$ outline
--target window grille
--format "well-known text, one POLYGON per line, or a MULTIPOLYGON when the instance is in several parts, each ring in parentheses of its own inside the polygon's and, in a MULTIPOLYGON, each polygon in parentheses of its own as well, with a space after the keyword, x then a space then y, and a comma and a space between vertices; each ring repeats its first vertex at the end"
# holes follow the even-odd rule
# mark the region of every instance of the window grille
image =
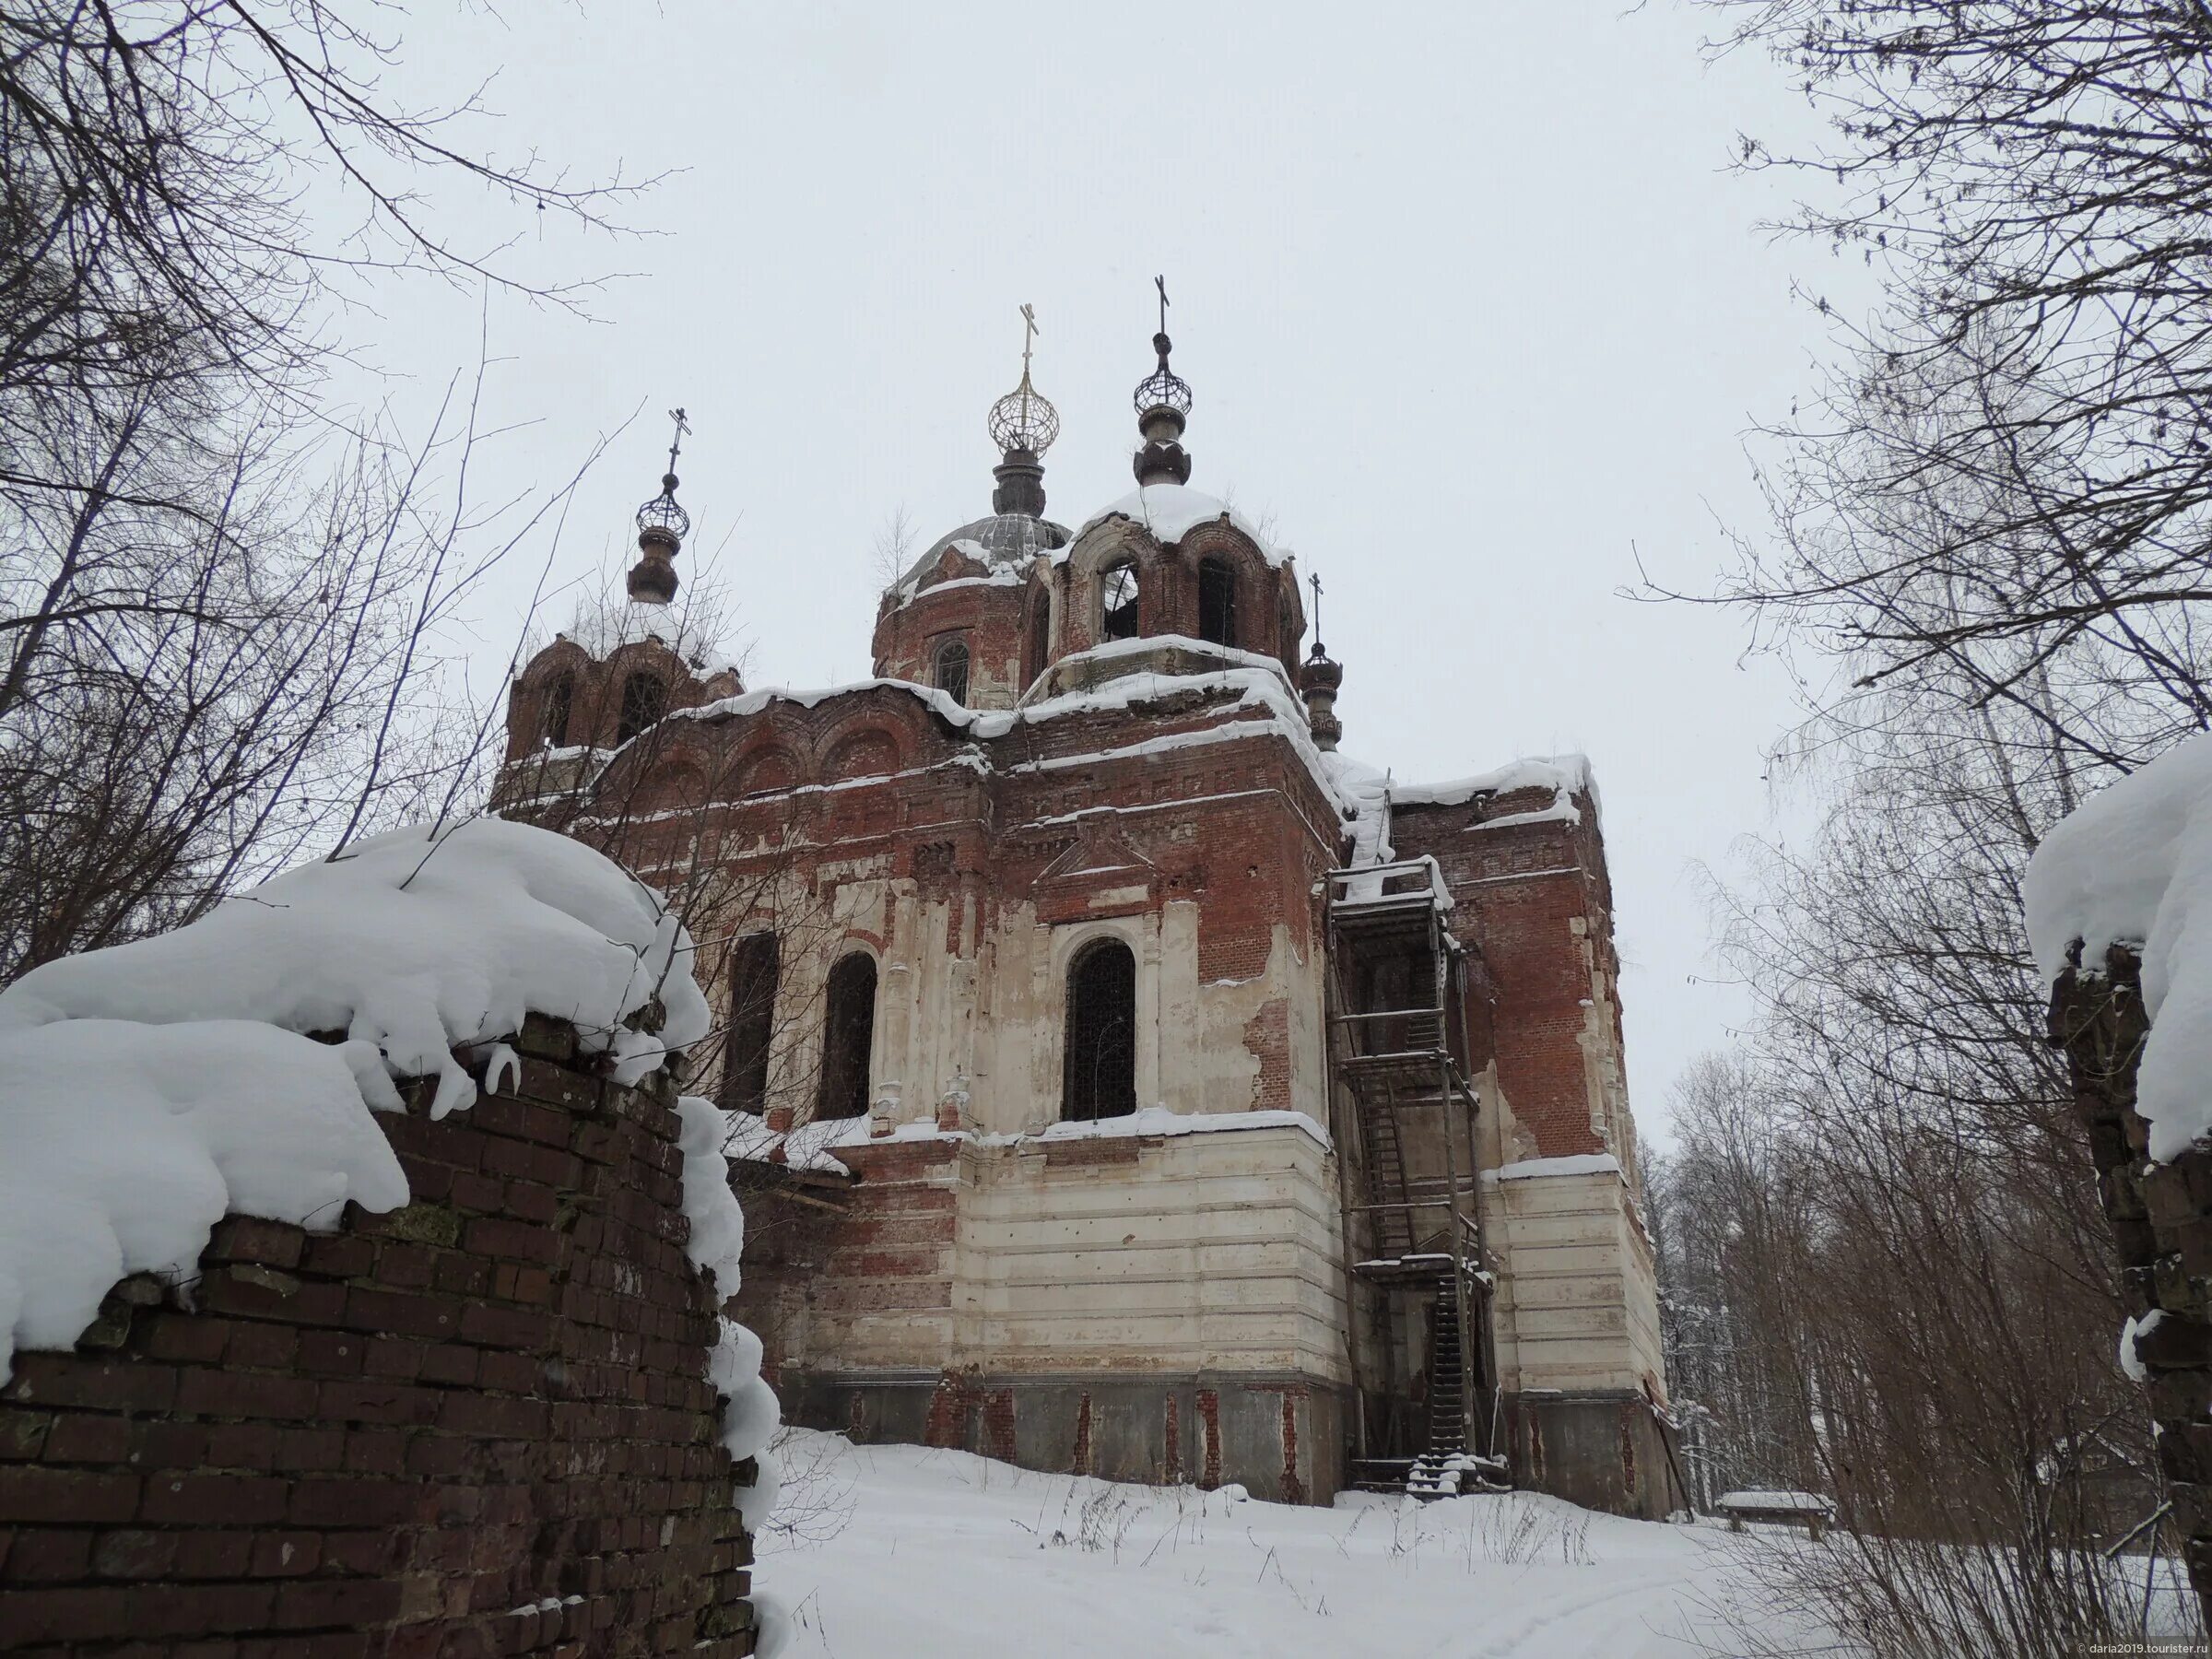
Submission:
POLYGON ((1140 618, 1140 586, 1137 570, 1133 563, 1122 563, 1112 567, 1101 574, 1101 640, 1113 641, 1138 637, 1140 618))
POLYGON ((936 686, 957 703, 965 705, 969 689, 971 655, 967 645, 959 639, 943 644, 936 653, 935 676, 936 686))
POLYGON ((623 684, 618 743, 627 743, 661 720, 666 710, 666 688, 659 678, 648 673, 637 672, 627 677, 623 684))
POLYGON ((547 688, 542 734, 547 744, 556 747, 566 747, 569 741, 569 729, 573 708, 574 680, 572 676, 563 675, 553 681, 547 688))
POLYGON ((1049 655, 1049 603, 1041 595, 1033 606, 1030 620, 1024 671, 1025 687, 1044 672, 1049 655))
POLYGON ((1135 1112, 1135 962, 1129 947, 1116 940, 1102 940, 1087 947, 1071 964, 1068 979, 1063 1116, 1071 1121, 1086 1121, 1127 1114, 1135 1112))
POLYGON ((764 1111, 775 1002, 780 974, 779 941, 772 933, 759 933, 740 938, 733 947, 730 976, 730 1013, 724 1068, 724 1106, 757 1114, 764 1111))
POLYGON ((828 981, 823 1053, 815 1117, 846 1119, 863 1116, 867 1112, 873 1029, 877 975, 874 959, 857 951, 842 959, 832 968, 828 981))
POLYGON ((1234 569, 1226 561, 1209 557, 1201 561, 1199 569, 1199 634, 1204 641, 1226 646, 1236 645, 1236 583, 1234 569))

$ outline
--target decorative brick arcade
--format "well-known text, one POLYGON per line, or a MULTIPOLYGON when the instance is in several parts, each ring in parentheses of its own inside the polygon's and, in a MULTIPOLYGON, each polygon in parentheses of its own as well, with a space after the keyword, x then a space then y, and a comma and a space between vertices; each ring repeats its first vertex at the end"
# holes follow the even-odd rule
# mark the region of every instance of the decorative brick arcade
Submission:
POLYGON ((349 1209, 330 1234, 236 1217, 221 1222, 183 1293, 140 1277, 119 1284, 75 1353, 21 1353, 0 1399, 0 1651, 88 1654, 270 1656, 697 1653, 717 1659, 753 1652, 748 1541, 732 1498, 740 1476, 720 1444, 718 1397, 706 1380, 718 1309, 687 1254, 673 1083, 665 1072, 627 1088, 593 1075, 567 1028, 533 1018, 521 1039, 520 1077, 441 1122, 428 1118, 429 1087, 410 1090, 407 1115, 379 1115, 407 1174, 415 1201, 387 1216, 349 1209))
POLYGON ((2050 1031, 2069 1060, 2076 1110, 2088 1131, 2103 1206, 2112 1229, 2124 1279, 2139 1309, 2132 1348, 2146 1373, 2149 1401, 2159 1431, 2158 1452, 2192 1584, 2212 1617, 2212 1154, 2194 1147, 2171 1162, 2154 1166, 2147 1158, 2148 1125, 2136 1110, 2137 1071, 2149 1024, 2142 995, 2140 957, 2127 947, 2114 946, 2099 973, 2070 965, 2053 986, 2050 1031))

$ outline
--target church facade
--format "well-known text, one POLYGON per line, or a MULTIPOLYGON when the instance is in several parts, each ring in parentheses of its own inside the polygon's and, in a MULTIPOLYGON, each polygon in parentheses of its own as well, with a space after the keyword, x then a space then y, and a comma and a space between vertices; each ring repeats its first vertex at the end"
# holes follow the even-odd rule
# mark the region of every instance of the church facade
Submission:
POLYGON ((821 691, 749 690, 687 638, 673 600, 685 522, 672 473, 640 516, 640 558, 620 621, 538 651, 513 682, 499 808, 594 840, 683 903, 724 1034, 688 1085, 730 1112, 732 1172, 751 1218, 741 1306, 793 1421, 1118 1478, 1241 1484, 1256 1496, 1324 1503, 1348 1484, 1433 1493, 1518 1483, 1624 1513, 1675 1508, 1652 1253, 1624 1077, 1610 896, 1595 790, 1580 759, 1533 761, 1427 788, 1394 782, 1338 747, 1341 669, 1309 635, 1300 574, 1254 524, 1189 485, 1188 388, 1171 370, 1165 333, 1137 397, 1136 490, 1071 527, 1046 517, 1041 460, 1059 423, 1029 378, 991 413, 1001 457, 989 514, 939 537, 880 598, 870 681, 821 691))

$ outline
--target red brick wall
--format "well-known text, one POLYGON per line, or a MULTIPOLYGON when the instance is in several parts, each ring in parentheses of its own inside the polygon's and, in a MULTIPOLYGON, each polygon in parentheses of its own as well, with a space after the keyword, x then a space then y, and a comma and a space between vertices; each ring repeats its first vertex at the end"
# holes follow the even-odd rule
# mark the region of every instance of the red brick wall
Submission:
MULTIPOLYGON (((1537 1156, 1551 1157, 1606 1151, 1591 1123, 1588 1065, 1583 1038, 1592 1014, 1593 970, 1610 977, 1616 971, 1603 848, 1593 802, 1581 797, 1582 822, 1549 821, 1480 828, 1481 821, 1547 807, 1553 793, 1547 787, 1460 806, 1402 806, 1393 816, 1393 841, 1401 858, 1430 853, 1439 859, 1456 900, 1452 924, 1454 933, 1477 951, 1488 994, 1489 1053, 1473 1055, 1476 1065, 1494 1057, 1500 1087, 1518 1124, 1535 1136, 1537 1156)), ((1618 995, 1608 1015, 1618 1052, 1618 995)))
POLYGON ((184 1300, 146 1277, 124 1281, 76 1353, 22 1353, 0 1398, 0 1651, 182 1655, 750 1653, 749 1544, 731 1502, 735 1472, 718 1440, 719 1401, 704 1379, 717 1309, 685 1254, 677 1124, 665 1077, 628 1090, 555 1062, 564 1037, 547 1028, 510 1091, 432 1123, 420 1090, 407 1116, 382 1116, 415 1194, 407 1209, 376 1218, 349 1207, 335 1233, 236 1218, 219 1224, 184 1300))

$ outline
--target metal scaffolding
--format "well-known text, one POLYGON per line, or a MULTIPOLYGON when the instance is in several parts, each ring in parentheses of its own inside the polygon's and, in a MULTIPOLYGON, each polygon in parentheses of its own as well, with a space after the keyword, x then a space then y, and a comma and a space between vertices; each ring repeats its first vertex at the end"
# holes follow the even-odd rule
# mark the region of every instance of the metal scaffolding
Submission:
POLYGON ((1499 1396, 1490 1334, 1491 1273, 1484 1252, 1476 1133, 1479 1100, 1467 1077, 1465 950, 1445 924, 1451 900, 1434 860, 1334 870, 1327 878, 1328 1053, 1344 1223, 1350 1357, 1357 1399, 1354 1460, 1358 1485, 1436 1497, 1503 1481, 1507 1466, 1498 1445, 1499 1396))

